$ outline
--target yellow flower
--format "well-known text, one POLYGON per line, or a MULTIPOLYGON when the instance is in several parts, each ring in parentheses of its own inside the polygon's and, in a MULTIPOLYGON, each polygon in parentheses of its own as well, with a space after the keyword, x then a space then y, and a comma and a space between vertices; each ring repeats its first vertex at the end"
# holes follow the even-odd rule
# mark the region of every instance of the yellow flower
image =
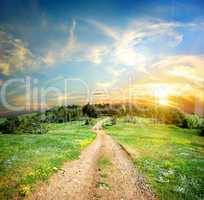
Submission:
POLYGON ((28 176, 31 176, 29 177, 36 175, 32 172, 30 172, 29 171, 28 176))
POLYGON ((19 192, 20 196, 24 196, 28 195, 31 191, 31 186, 27 185, 20 185, 19 190, 19 192))
POLYGON ((81 142, 80 143, 80 147, 83 148, 87 146, 91 143, 91 140, 90 139, 86 139, 81 142))

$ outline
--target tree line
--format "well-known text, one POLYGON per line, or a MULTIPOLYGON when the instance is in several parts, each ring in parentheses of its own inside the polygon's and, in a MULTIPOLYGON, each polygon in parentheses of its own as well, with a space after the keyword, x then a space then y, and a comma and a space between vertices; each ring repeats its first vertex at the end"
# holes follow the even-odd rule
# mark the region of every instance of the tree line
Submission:
POLYGON ((89 119, 98 117, 103 116, 112 116, 116 118, 123 116, 135 116, 146 117, 154 119, 158 122, 168 124, 173 124, 179 127, 186 128, 191 128, 198 129, 203 136, 204 132, 204 119, 195 114, 186 114, 178 109, 170 107, 164 106, 141 106, 129 104, 113 104, 115 105, 107 104, 87 104, 83 106, 77 105, 71 105, 54 107, 50 109, 43 112, 38 112, 30 114, 16 116, 3 118, 0 121, 0 133, 12 133, 19 134, 23 133, 38 134, 42 134, 47 132, 46 127, 44 124, 49 123, 63 123, 73 121, 84 121, 85 126, 89 124, 89 119))

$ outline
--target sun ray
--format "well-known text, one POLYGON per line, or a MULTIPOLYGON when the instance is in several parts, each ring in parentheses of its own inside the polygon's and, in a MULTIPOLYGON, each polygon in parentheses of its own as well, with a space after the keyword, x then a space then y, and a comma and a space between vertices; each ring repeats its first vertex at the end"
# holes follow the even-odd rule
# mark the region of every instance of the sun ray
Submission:
POLYGON ((169 105, 169 101, 168 99, 169 95, 169 91, 168 87, 163 86, 159 86, 155 88, 155 96, 157 100, 158 103, 162 105, 169 105))

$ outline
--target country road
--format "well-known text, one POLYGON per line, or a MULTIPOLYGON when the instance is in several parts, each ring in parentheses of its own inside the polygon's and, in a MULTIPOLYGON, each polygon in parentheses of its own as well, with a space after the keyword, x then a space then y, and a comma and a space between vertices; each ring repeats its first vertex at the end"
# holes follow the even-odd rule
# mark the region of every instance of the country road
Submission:
POLYGON ((150 200, 157 199, 152 193, 149 188, 145 183, 143 178, 138 174, 128 154, 101 128, 104 120, 97 123, 92 129, 97 135, 93 143, 83 150, 79 159, 77 160, 65 163, 62 170, 61 170, 50 178, 49 182, 40 186, 37 191, 25 199, 34 200, 72 200, 94 200, 98 199, 109 200, 150 200))

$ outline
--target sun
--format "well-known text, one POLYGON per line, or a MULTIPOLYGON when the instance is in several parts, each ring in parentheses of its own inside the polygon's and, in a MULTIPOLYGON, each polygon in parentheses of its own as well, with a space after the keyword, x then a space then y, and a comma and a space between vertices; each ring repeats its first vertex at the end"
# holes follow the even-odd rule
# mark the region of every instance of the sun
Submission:
POLYGON ((160 87, 156 87, 155 90, 155 95, 158 103, 162 105, 168 105, 169 103, 168 99, 169 95, 169 89, 167 87, 163 86, 158 86, 160 87))
POLYGON ((168 99, 163 97, 159 99, 158 98, 158 103, 162 105, 168 105, 168 99))

